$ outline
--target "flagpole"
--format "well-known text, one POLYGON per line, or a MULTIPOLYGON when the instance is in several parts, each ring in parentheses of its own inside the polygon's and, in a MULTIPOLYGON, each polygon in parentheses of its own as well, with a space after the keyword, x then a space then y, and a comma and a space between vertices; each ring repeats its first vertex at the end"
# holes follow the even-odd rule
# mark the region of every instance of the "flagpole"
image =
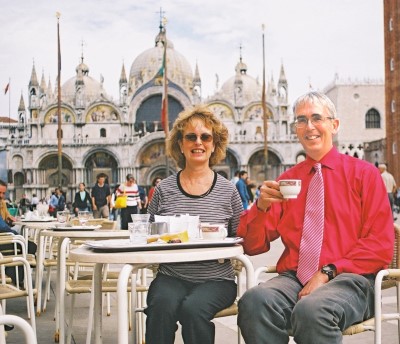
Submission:
POLYGON ((11 92, 10 83, 11 81, 9 77, 8 87, 9 101, 8 107, 9 117, 9 137, 11 133, 11 114, 10 116, 11 112, 10 108, 11 98, 11 92))
MULTIPOLYGON (((165 137, 167 138, 169 134, 169 123, 168 100, 168 90, 167 67, 167 46, 166 25, 167 21, 165 17, 164 17, 162 22, 163 26, 164 34, 164 49, 163 60, 164 64, 163 87, 163 91, 164 97, 162 106, 162 110, 164 117, 164 127, 165 137)), ((165 154, 166 160, 166 177, 170 176, 169 175, 169 161, 168 156, 169 155, 165 154)), ((165 141, 165 146, 166 144, 166 139, 165 141)))
POLYGON ((264 175, 264 179, 267 180, 268 178, 267 171, 268 173, 268 120, 267 116, 266 99, 266 91, 265 68, 265 48, 264 29, 265 27, 263 23, 262 26, 262 41, 263 69, 263 73, 262 96, 262 104, 263 116, 264 138, 264 175))
POLYGON ((60 13, 58 12, 56 13, 57 21, 57 51, 58 69, 57 86, 58 90, 57 97, 58 100, 57 105, 57 110, 58 128, 57 132, 58 146, 58 183, 59 187, 62 187, 62 145, 61 112, 61 61, 60 38, 60 32, 59 25, 60 13))

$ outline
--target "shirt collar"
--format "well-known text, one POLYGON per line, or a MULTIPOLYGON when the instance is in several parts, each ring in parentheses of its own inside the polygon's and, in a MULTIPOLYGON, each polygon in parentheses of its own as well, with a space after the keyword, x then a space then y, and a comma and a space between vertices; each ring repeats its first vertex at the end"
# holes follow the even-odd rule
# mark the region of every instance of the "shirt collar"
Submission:
POLYGON ((339 158, 338 160, 340 154, 335 146, 333 146, 329 152, 320 160, 316 161, 308 156, 306 157, 306 161, 307 169, 309 172, 313 171, 313 167, 318 161, 324 167, 334 170, 339 160, 339 158))

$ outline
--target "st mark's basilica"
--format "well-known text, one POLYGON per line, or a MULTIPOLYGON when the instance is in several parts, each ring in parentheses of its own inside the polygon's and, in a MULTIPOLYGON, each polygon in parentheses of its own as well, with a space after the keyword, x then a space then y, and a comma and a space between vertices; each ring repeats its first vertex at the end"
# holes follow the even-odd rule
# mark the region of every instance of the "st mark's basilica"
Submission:
MULTIPOLYGON (((113 99, 104 88, 102 77, 98 81, 90 75, 90 61, 85 60, 83 53, 79 64, 66 82, 61 85, 62 155, 62 187, 71 201, 80 182, 84 182, 89 189, 93 186, 99 173, 105 173, 111 186, 124 181, 127 174, 132 173, 140 185, 149 186, 155 176, 166 177, 168 167, 170 175, 178 170, 171 159, 167 162, 165 154, 165 137, 160 118, 163 89, 163 80, 158 73, 162 64, 166 33, 161 24, 153 42, 149 39, 149 48, 133 59, 128 75, 124 63, 121 68, 118 100, 113 99)), ((167 47, 169 122, 171 127, 179 112, 189 106, 200 103, 206 104, 228 127, 230 137, 226 159, 213 168, 230 180, 236 170, 247 170, 252 181, 259 184, 266 178, 275 178, 286 169, 305 158, 304 152, 294 133, 293 124, 294 119, 288 99, 288 84, 283 63, 277 72, 278 79, 269 76, 266 86, 266 94, 268 165, 264 163, 264 137, 261 81, 247 73, 248 68, 240 51, 236 65, 231 66, 233 75, 220 85, 217 79, 215 93, 206 99, 202 97, 201 68, 196 64, 194 70, 184 56, 176 48, 168 36, 167 47)), ((1 127, 0 138, 4 149, 9 187, 11 198, 18 201, 24 193, 30 196, 34 193, 41 199, 49 196, 58 184, 58 112, 57 85, 53 86, 50 80, 46 82, 43 72, 40 81, 33 64, 28 87, 28 100, 21 95, 18 111, 18 122, 1 127)), ((383 83, 367 83, 342 82, 336 77, 326 91, 341 112, 341 119, 351 124, 336 143, 341 152, 363 158, 366 152, 364 142, 377 139, 380 143, 385 131, 383 83)), ((371 162, 381 160, 379 154, 371 154, 371 162)), ((383 149, 379 143, 378 151, 383 149)))
MULTIPOLYGON (((161 126, 160 116, 163 87, 161 78, 157 75, 162 63, 164 44, 166 37, 164 28, 160 25, 152 47, 138 55, 134 60, 127 75, 123 64, 119 81, 119 99, 115 102, 103 87, 103 80, 96 80, 90 76, 89 62, 85 60, 83 54, 73 76, 61 85, 62 151, 62 185, 69 199, 75 193, 80 182, 84 182, 89 188, 95 183, 96 175, 102 172, 107 175, 110 185, 120 184, 128 173, 133 173, 140 185, 149 185, 155 176, 165 177, 168 165, 170 174, 177 170, 171 159, 167 165, 164 143, 165 135, 161 126)), ((247 66, 240 53, 236 66, 232 66, 232 77, 225 81, 212 96, 205 99, 201 98, 202 84, 198 65, 193 69, 184 56, 176 50, 172 41, 168 38, 167 47, 169 119, 170 127, 181 110, 193 104, 204 103, 223 120, 229 130, 230 140, 227 156, 214 170, 231 179, 235 170, 246 169, 253 180, 260 182, 264 179, 264 143, 261 95, 262 85, 257 79, 247 74, 247 66)), ((53 88, 50 79, 47 84, 43 74, 40 82, 33 64, 29 85, 27 103, 22 95, 18 109, 18 123, 12 126, 7 155, 9 188, 15 199, 19 199, 22 193, 36 193, 40 199, 47 196, 58 184, 57 115, 57 87, 53 88)), ((266 96, 268 120, 268 177, 274 178, 304 156, 302 149, 291 129, 293 120, 288 101, 288 84, 282 64, 277 82, 270 78, 266 86, 266 96)))

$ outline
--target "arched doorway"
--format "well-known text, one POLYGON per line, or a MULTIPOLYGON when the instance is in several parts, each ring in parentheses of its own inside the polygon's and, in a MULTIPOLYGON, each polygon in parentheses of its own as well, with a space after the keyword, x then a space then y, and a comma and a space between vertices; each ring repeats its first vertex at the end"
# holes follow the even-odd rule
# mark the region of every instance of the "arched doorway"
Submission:
POLYGON ((92 185, 96 183, 96 178, 98 174, 103 173, 107 176, 106 182, 111 185, 118 183, 118 163, 112 155, 107 152, 103 151, 93 152, 86 160, 85 165, 85 177, 87 185, 92 185))
POLYGON ((213 170, 222 175, 226 178, 230 180, 234 175, 235 171, 239 169, 239 163, 237 159, 233 153, 229 150, 227 150, 225 159, 224 159, 219 163, 213 167, 213 170))
MULTIPOLYGON (((167 161, 166 158, 165 143, 163 139, 158 141, 154 141, 145 146, 138 156, 136 162, 139 167, 138 176, 138 184, 145 186, 150 186, 152 181, 154 177, 160 177, 163 179, 167 177, 166 165, 167 161)), ((174 162, 169 157, 168 161, 168 165, 169 175, 176 172, 177 168, 174 162)))
POLYGON ((17 202, 21 199, 24 192, 23 188, 24 180, 24 174, 21 172, 15 172, 13 180, 14 180, 14 184, 15 190, 14 189, 15 194, 15 198, 13 201, 17 202))
MULTIPOLYGON (((159 131, 163 130, 161 124, 161 114, 162 94, 155 94, 143 101, 136 114, 136 119, 134 127, 136 132, 143 134, 149 132, 159 131)), ((175 98, 168 94, 168 106, 169 128, 176 119, 179 113, 184 109, 181 103, 175 98)))
POLYGON ((276 179, 280 175, 281 171, 281 162, 278 156, 274 152, 268 151, 268 158, 267 173, 267 177, 265 174, 265 164, 264 151, 260 150, 253 154, 250 158, 248 164, 249 168, 248 172, 251 179, 256 181, 259 185, 265 180, 269 180, 276 179))
POLYGON ((44 158, 39 164, 39 170, 44 173, 46 182, 48 183, 50 187, 56 187, 60 185, 64 187, 71 183, 72 177, 72 170, 73 170, 71 162, 64 156, 62 156, 62 164, 61 183, 58 179, 58 157, 55 153, 44 158))

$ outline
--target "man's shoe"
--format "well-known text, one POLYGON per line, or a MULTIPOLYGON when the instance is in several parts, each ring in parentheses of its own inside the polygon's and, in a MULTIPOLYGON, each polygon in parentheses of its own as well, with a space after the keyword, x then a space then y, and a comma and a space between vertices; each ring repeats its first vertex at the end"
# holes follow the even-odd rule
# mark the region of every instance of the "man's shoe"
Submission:
POLYGON ((5 331, 9 332, 7 331, 10 331, 14 329, 14 325, 8 325, 6 324, 4 325, 5 331))

